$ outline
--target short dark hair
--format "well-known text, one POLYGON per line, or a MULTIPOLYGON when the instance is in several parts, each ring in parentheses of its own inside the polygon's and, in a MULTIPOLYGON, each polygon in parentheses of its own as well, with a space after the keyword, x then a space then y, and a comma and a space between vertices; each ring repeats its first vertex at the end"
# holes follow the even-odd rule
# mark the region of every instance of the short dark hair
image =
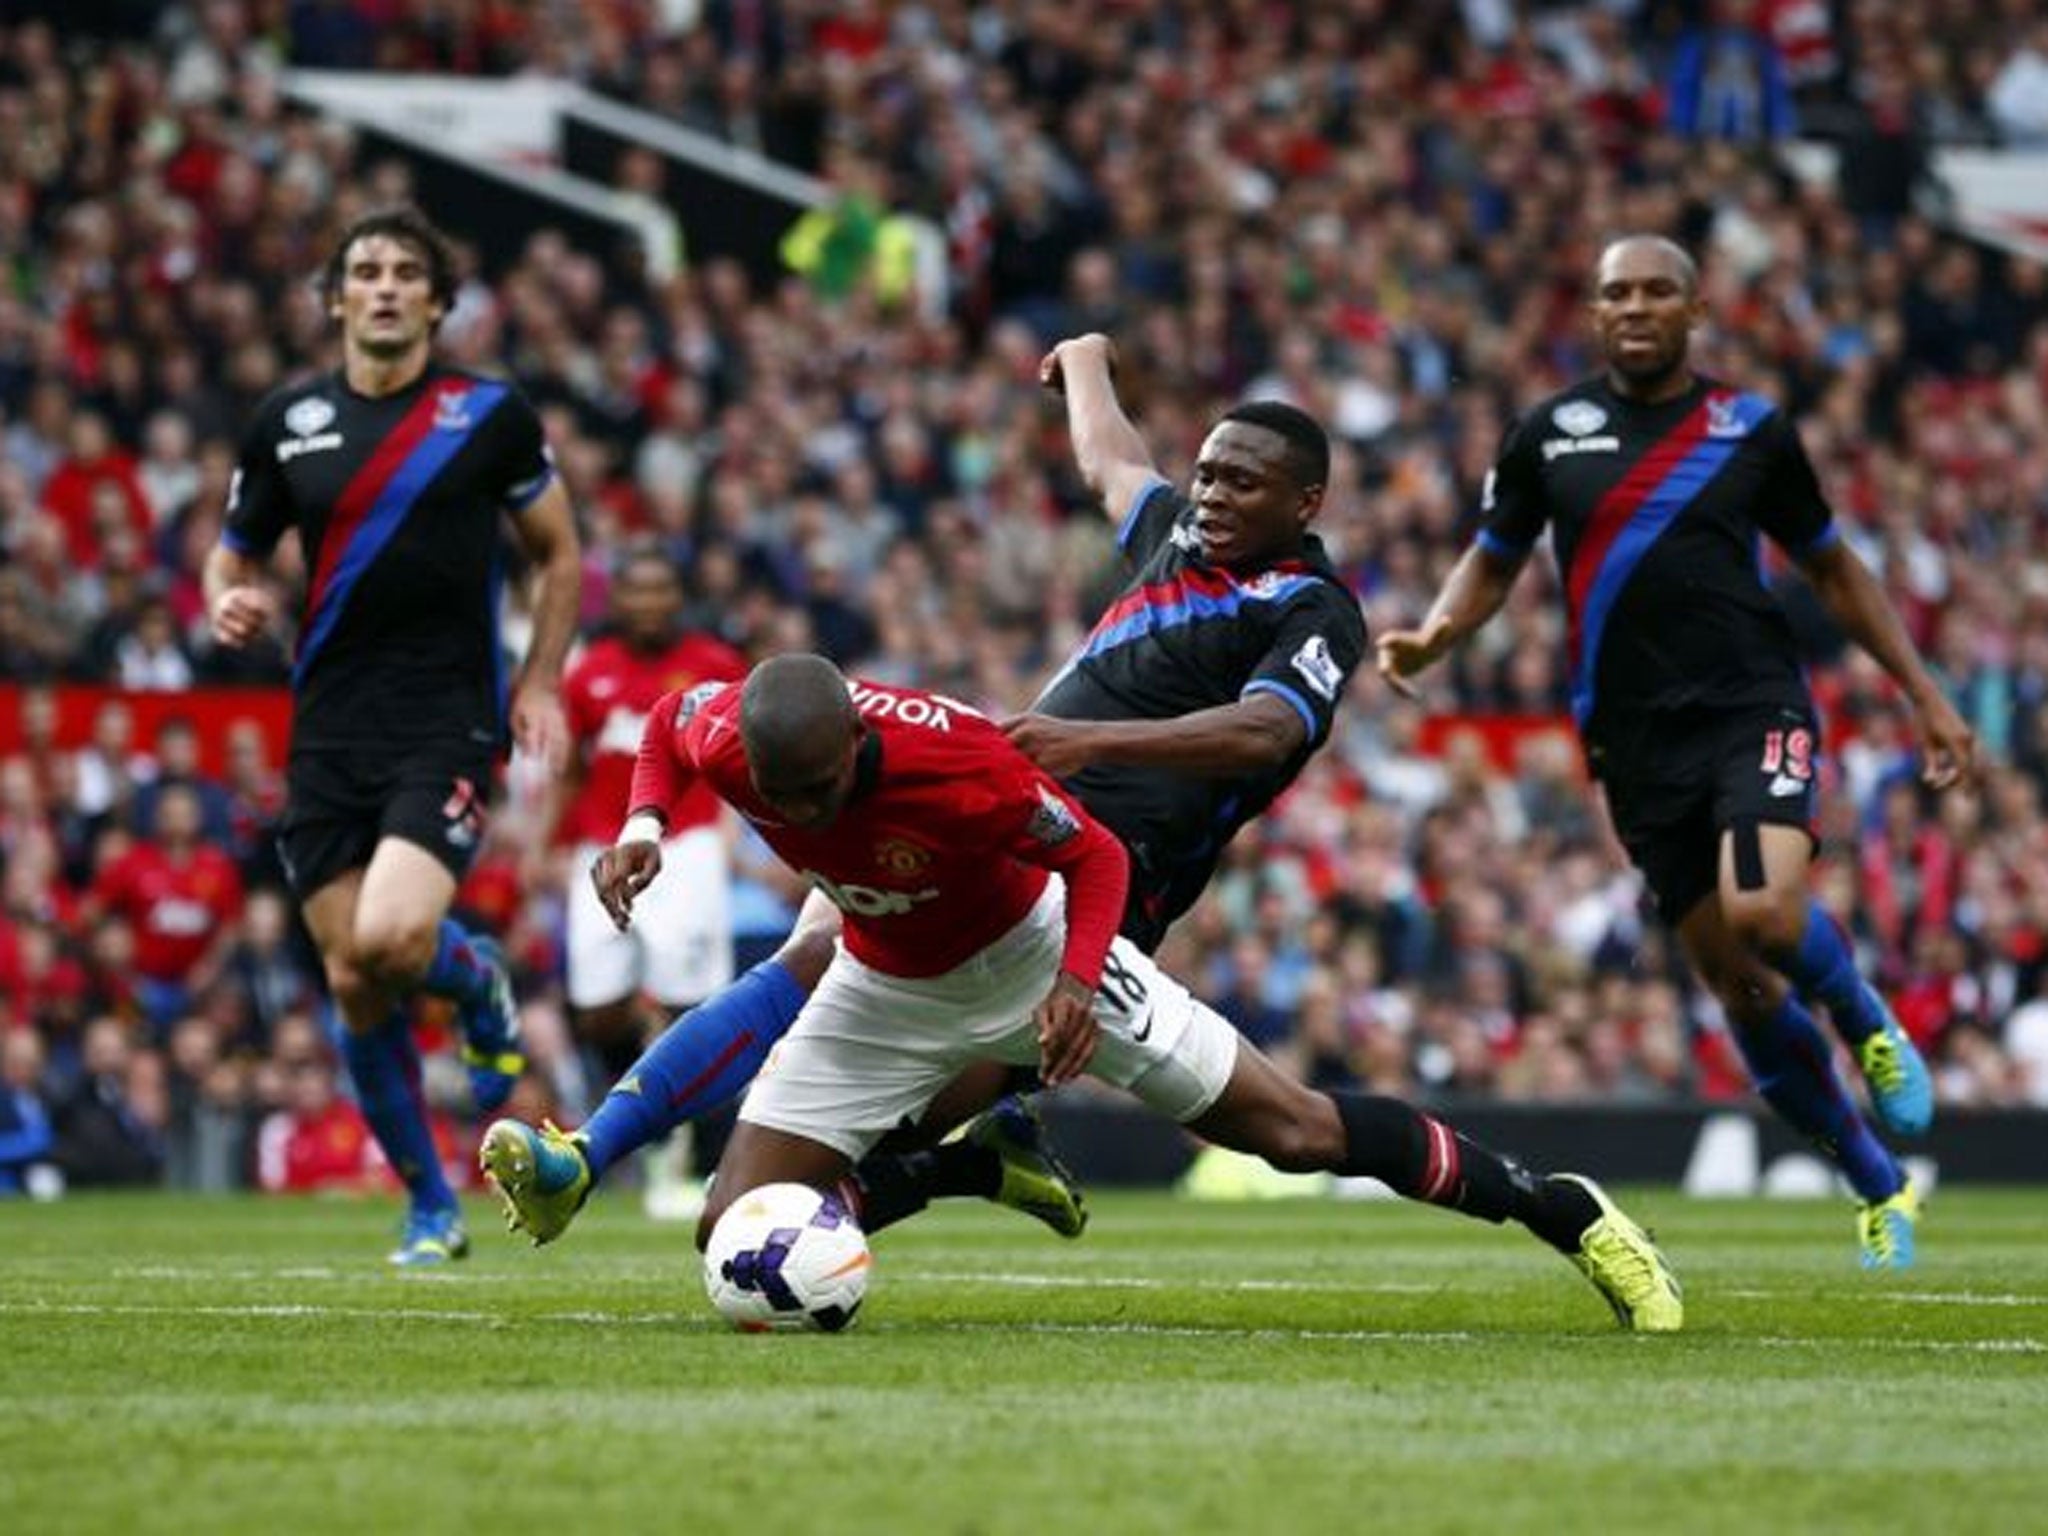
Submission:
POLYGON ((1598 288, 1598 273, 1610 253, 1627 246, 1646 246, 1664 255, 1676 269, 1684 293, 1689 297, 1697 296, 1700 286, 1700 275, 1697 261, 1680 243, 1665 236, 1644 232, 1631 232, 1614 237, 1603 244, 1596 260, 1594 287, 1598 288))
POLYGON ((813 653, 781 653, 756 664, 742 686, 740 727, 743 744, 750 762, 818 755, 818 745, 835 742, 857 727, 858 717, 845 677, 829 659, 813 653))
POLYGON ((1220 420, 1227 422, 1240 422, 1270 430, 1285 439, 1290 447, 1287 456, 1288 469, 1301 489, 1328 485, 1330 450, 1327 434, 1313 416, 1293 405, 1282 401, 1266 399, 1244 402, 1226 412, 1220 420))
POLYGON ((338 295, 345 279, 348 253, 356 241, 381 235, 417 251, 427 262, 432 293, 445 312, 454 306, 457 288, 456 260, 452 243, 419 209, 410 205, 395 205, 370 211, 354 220, 341 234, 324 267, 321 280, 322 298, 330 302, 338 295))

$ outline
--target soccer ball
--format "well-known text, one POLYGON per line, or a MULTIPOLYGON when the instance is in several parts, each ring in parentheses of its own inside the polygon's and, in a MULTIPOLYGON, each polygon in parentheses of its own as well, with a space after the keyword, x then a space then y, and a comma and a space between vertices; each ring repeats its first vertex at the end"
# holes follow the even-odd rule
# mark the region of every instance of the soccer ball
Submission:
POLYGON ((835 1332, 850 1326, 865 1295, 872 1262, 865 1236, 844 1203, 836 1196, 796 1182, 760 1186, 737 1199, 717 1221, 704 1256, 704 1279, 712 1305, 729 1321, 745 1332, 812 1330, 835 1332))

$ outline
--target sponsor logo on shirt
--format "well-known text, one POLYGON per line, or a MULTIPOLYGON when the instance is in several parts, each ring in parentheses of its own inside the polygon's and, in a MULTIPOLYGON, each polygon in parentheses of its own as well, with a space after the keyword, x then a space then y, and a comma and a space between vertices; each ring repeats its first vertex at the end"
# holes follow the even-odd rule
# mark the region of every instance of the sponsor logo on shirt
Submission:
POLYGON ((1592 401, 1574 400, 1562 404, 1553 411, 1552 419, 1558 428, 1573 437, 1586 437, 1607 423, 1607 413, 1592 401))
POLYGON ((335 419, 336 411, 331 402, 316 396, 299 400, 287 410, 284 417, 285 426, 298 437, 310 437, 328 427, 335 419))
POLYGON ((936 887, 910 892, 883 889, 862 885, 836 882, 814 871, 804 870, 801 876, 843 911, 860 917, 899 916, 908 914, 921 904, 936 899, 940 893, 936 887))
POLYGON ((275 453, 279 464, 288 463, 306 453, 331 451, 343 446, 344 438, 341 432, 325 430, 335 421, 336 411, 331 402, 317 397, 308 397, 297 402, 285 411, 284 424, 295 435, 276 444, 275 453))
POLYGON ((343 447, 344 435, 338 431, 313 436, 282 440, 276 446, 276 458, 280 464, 288 463, 305 454, 330 451, 343 447))
POLYGON ((1612 453, 1620 451, 1621 441, 1617 435, 1574 437, 1546 439, 1542 444, 1542 453, 1547 463, 1561 456, 1589 453, 1612 453))
POLYGON ((1307 639, 1292 658, 1292 666, 1314 692, 1327 701, 1334 701, 1343 680, 1343 672, 1331 653, 1327 641, 1320 635, 1313 635, 1307 639))

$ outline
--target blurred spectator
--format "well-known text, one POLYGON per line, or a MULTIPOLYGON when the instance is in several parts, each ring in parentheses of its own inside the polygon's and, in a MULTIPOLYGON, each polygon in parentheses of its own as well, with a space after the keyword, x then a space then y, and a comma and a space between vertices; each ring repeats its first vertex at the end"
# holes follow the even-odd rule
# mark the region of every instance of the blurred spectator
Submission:
POLYGON ((2036 991, 2009 1015, 2005 1021, 2003 1047, 2012 1062, 2016 1076, 2016 1087, 2021 1101, 2034 1107, 2048 1109, 2048 970, 2044 970, 2036 991))
POLYGON ((46 1166, 54 1145, 51 1121, 42 1094, 44 1052, 40 1037, 32 1027, 0 1028, 0 1199, 32 1188, 36 1169, 46 1166))
POLYGON ((239 939, 227 956, 221 973, 248 1003, 256 1037, 237 1043, 262 1048, 270 1042, 281 1019, 313 1005, 318 989, 310 958, 293 939, 291 904, 281 886, 266 886, 250 890, 243 914, 239 939))
POLYGON ((323 1058, 306 1054, 281 1062, 282 1102, 259 1128, 257 1170, 258 1186, 268 1193, 301 1193, 368 1190, 381 1187, 383 1161, 358 1111, 341 1096, 333 1065, 323 1058))
POLYGON ((95 410, 81 409, 70 415, 64 456, 53 465, 41 491, 44 505, 57 516, 65 534, 67 552, 75 567, 88 568, 99 566, 108 543, 118 530, 125 530, 146 544, 153 531, 153 516, 134 458, 116 444, 105 418, 95 410))
POLYGON ((246 1070, 244 1062, 221 1051, 222 1043, 210 1019, 194 1014, 179 1021, 169 1034, 170 1102, 166 1154, 166 1182, 173 1188, 212 1193, 223 1193, 247 1187, 251 1124, 246 1102, 246 1070))
POLYGON ((1709 0, 1707 24, 1685 33, 1675 51, 1667 87, 1667 120, 1674 131, 1687 136, 1749 142, 1784 139, 1795 131, 1793 102, 1784 59, 1775 38, 1759 24, 1758 0, 1709 0))
POLYGON ((1896 223, 1914 210, 1920 191, 1939 192, 1933 173, 1929 140, 1911 78, 1900 65, 1879 60, 1867 74, 1864 96, 1839 150, 1838 187, 1844 209, 1858 217, 1877 242, 1888 243, 1896 223))
POLYGON ((244 898, 240 874, 226 852, 201 840, 203 826, 200 799, 191 786, 173 785, 159 796, 153 828, 103 869, 90 894, 93 910, 124 919, 135 932, 135 973, 139 999, 148 1020, 160 1033, 191 1009, 196 995, 214 981, 237 940, 244 898))
POLYGON ((158 1058, 132 1048, 126 1026, 117 1018, 102 1015, 88 1023, 83 1040, 82 1073, 72 1090, 54 1105, 52 1113, 56 1162, 70 1185, 80 1187, 158 1183, 164 1163, 161 1085, 151 1081, 150 1068, 158 1058))
MULTIPOLYGON (((229 845, 233 830, 233 807, 224 784, 204 772, 201 762, 202 748, 198 728, 191 715, 167 714, 159 720, 152 742, 155 773, 149 781, 138 787, 132 807, 134 830, 145 837, 156 832, 159 804, 165 793, 175 787, 190 791, 200 807, 200 838, 220 848, 229 845)), ((228 740, 232 751, 233 731, 231 727, 228 740)))
POLYGON ((1988 89, 1987 104, 1993 121, 2005 142, 2023 148, 2036 148, 2048 141, 2048 18, 2037 18, 2002 66, 1988 89))

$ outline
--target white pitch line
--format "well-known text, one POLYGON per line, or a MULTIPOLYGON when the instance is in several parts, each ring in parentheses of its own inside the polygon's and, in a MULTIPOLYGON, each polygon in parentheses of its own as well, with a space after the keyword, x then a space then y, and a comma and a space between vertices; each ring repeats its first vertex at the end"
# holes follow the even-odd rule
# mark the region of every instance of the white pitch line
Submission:
MULTIPOLYGON (((892 1282, 965 1283, 1036 1289, 1114 1289, 1349 1294, 1430 1295, 1485 1289, 1471 1284, 1375 1281, 1261 1279, 1213 1280, 1148 1276, 897 1269, 878 1261, 877 1271, 892 1282)), ((2048 1307, 2048 1295, 2034 1295, 1964 1292, 1905 1292, 1871 1289, 1857 1292, 1856 1300, 1918 1306, 1997 1307, 2005 1308, 2048 1307)), ((1745 1300, 1779 1300, 1806 1293, 1802 1287, 1782 1288, 1717 1288, 1701 1294, 1745 1300)))
MULTIPOLYGON (((1873 1288, 1859 1291, 1856 1298, 1859 1302, 1956 1307, 2048 1307, 2048 1295, 2029 1295, 1963 1292, 1896 1292, 1873 1288)), ((1748 1300, 1781 1300, 1797 1291, 1744 1288, 1719 1290, 1713 1294, 1748 1300)))
MULTIPOLYGON (((1447 1282, 1354 1281, 1248 1277, 1234 1280, 1065 1272, 995 1271, 897 1268, 883 1259, 876 1268, 893 1283, 972 1284, 1046 1290, 1187 1290, 1242 1293, 1400 1295, 1448 1294, 1484 1288, 1447 1282)), ((368 1271, 318 1267, 216 1269, 202 1266, 143 1265, 119 1267, 111 1273, 121 1279, 259 1283, 277 1280, 361 1281, 368 1271)), ((1856 1300, 1905 1306, 1997 1308, 2048 1308, 2048 1294, 1917 1291, 1893 1291, 1872 1287, 1858 1290, 1856 1300)), ((404 1276, 402 1282, 466 1288, 527 1283, 531 1276, 519 1273, 448 1269, 404 1276)), ((1748 1301, 1774 1301, 1808 1293, 1805 1286, 1770 1287, 1714 1288, 1713 1296, 1748 1301)))
POLYGON ((290 1320, 300 1318, 383 1321, 393 1320, 462 1323, 491 1327, 512 1327, 535 1323, 566 1323, 640 1326, 675 1323, 683 1318, 677 1313, 620 1313, 593 1311, 568 1311, 521 1316, 461 1309, 358 1307, 321 1304, 207 1304, 188 1306, 51 1302, 0 1302, 0 1314, 96 1316, 171 1316, 290 1320))
POLYGON ((890 1282, 946 1284, 981 1284, 1038 1289, 1118 1289, 1151 1290, 1184 1289, 1208 1291, 1374 1294, 1438 1294, 1448 1289, 1445 1285, 1429 1283, 1321 1281, 1249 1278, 1231 1281, 1109 1275, 897 1269, 878 1263, 877 1272, 886 1274, 890 1282))
MULTIPOLYGON (((318 1304, 166 1305, 31 1302, 0 1302, 0 1314, 58 1315, 88 1317, 177 1316, 259 1320, 334 1319, 380 1321, 400 1320, 510 1328, 538 1323, 608 1326, 684 1326, 697 1331, 712 1325, 709 1318, 672 1313, 620 1313, 586 1310, 511 1317, 495 1313, 453 1309, 343 1307, 318 1304)), ((941 1323, 932 1331, 1098 1337, 1226 1338, 1281 1341, 1389 1344, 1468 1344, 1498 1337, 1473 1331, 1330 1330, 1122 1323, 1047 1323, 941 1323)), ((1851 1349, 1871 1351, 2020 1355, 2048 1355, 2048 1341, 2031 1338, 1998 1338, 1971 1340, 1917 1340, 1890 1338, 1760 1336, 1748 1338, 1723 1336, 1730 1343, 1754 1343, 1770 1348, 1816 1351, 1851 1349)))

